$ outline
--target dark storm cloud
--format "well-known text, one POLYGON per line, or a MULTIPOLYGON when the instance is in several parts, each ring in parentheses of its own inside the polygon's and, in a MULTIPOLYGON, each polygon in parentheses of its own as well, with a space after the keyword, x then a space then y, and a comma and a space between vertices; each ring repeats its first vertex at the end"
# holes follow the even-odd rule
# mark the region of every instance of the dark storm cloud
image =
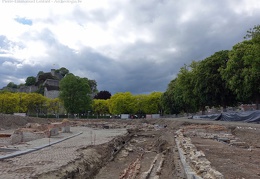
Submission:
MULTIPOLYGON (((106 30, 110 30, 108 22, 116 18, 120 15, 124 18, 119 26, 115 28, 114 37, 120 36, 125 37, 131 32, 138 37, 129 43, 124 43, 118 42, 117 48, 112 45, 104 45, 101 49, 85 46, 79 50, 75 50, 59 41, 52 31, 47 27, 36 33, 27 32, 27 34, 23 34, 23 38, 28 39, 41 40, 47 47, 47 52, 45 57, 39 57, 38 61, 42 61, 42 64, 37 64, 33 66, 23 64, 18 67, 21 62, 14 59, 8 59, 0 58, 1 77, 15 76, 19 79, 28 76, 33 76, 37 75, 38 71, 50 71, 51 68, 56 68, 65 67, 75 74, 82 77, 86 77, 97 81, 99 90, 107 90, 112 93, 129 91, 135 94, 145 93, 149 93, 153 91, 165 91, 169 82, 177 75, 181 67, 185 64, 189 65, 192 60, 202 60, 220 50, 229 50, 238 42, 242 41, 248 29, 259 23, 260 9, 253 9, 248 11, 243 5, 247 1, 215 1, 211 0, 207 1, 190 1, 186 0, 180 1, 164 0, 142 1, 134 0, 129 2, 125 1, 113 2, 109 8, 100 8, 87 11, 82 6, 77 6, 70 15, 59 15, 49 19, 45 19, 47 24, 55 25, 60 20, 70 20, 78 24, 87 28, 86 24, 91 23, 96 24, 106 30), (109 56, 101 51, 111 49, 112 53, 116 52, 119 55, 113 56, 109 56)), ((7 49, 11 47, 8 44, 14 43, 0 36, 0 45, 2 49, 7 49)), ((4 86, 2 81, 0 85, 4 86)))
POLYGON ((32 68, 33 67, 27 64, 23 64, 16 59, 8 57, 0 57, 0 77, 1 75, 0 81, 0 85, 1 87, 6 86, 9 82, 13 82, 16 84, 24 83, 24 80, 29 76, 36 76, 38 72, 37 70, 41 68, 38 67, 32 68))
POLYGON ((159 90, 164 91, 166 86, 170 81, 169 77, 175 77, 182 65, 189 64, 193 60, 202 60, 216 52, 222 50, 231 49, 233 45, 243 40, 243 37, 248 29, 258 23, 258 18, 260 14, 256 11, 253 17, 247 14, 239 14, 234 12, 231 4, 223 1, 209 1, 201 3, 197 9, 198 3, 189 4, 181 3, 173 3, 173 1, 164 1, 162 4, 159 0, 152 4, 145 2, 138 1, 131 3, 129 8, 124 11, 130 22, 137 28, 147 28, 151 30, 155 40, 151 43, 135 44, 128 47, 122 54, 128 57, 129 63, 128 65, 135 66, 135 59, 139 59, 137 64, 143 66, 142 71, 137 68, 131 71, 127 70, 126 74, 126 78, 129 83, 125 84, 126 88, 134 92, 159 90), (164 51, 171 46, 176 48, 176 52, 170 53, 164 51), (162 60, 162 63, 152 63, 155 60, 162 60), (191 15, 182 21, 186 13, 191 15), (140 89, 146 87, 151 90, 140 89))
POLYGON ((156 44, 152 44, 140 42, 129 46, 122 53, 120 64, 124 69, 125 72, 124 75, 125 84, 123 81, 124 87, 124 91, 130 91, 134 93, 147 93, 153 91, 164 91, 166 88, 169 81, 173 78, 176 71, 176 66, 179 66, 179 60, 182 58, 177 54, 172 53, 174 52, 169 52, 165 51, 164 47, 159 46, 156 44))
POLYGON ((70 72, 82 77, 86 77, 90 79, 93 79, 97 81, 99 90, 108 90, 112 92, 116 93, 119 87, 120 90, 120 83, 124 84, 124 79, 121 79, 125 72, 120 64, 116 63, 113 59, 106 57, 90 48, 86 48, 81 51, 77 53, 71 49, 67 47, 60 44, 54 45, 59 48, 59 52, 52 45, 52 49, 49 53, 52 60, 55 65, 54 67, 57 68, 64 67, 70 70, 70 72))

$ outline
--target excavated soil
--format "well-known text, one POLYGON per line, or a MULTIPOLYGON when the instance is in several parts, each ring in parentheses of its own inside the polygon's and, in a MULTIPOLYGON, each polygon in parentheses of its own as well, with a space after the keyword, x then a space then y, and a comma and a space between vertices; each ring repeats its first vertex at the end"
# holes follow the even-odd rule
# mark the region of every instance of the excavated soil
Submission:
MULTIPOLYGON (((260 128, 250 127, 230 127, 232 128, 227 127, 219 130, 213 130, 205 129, 203 132, 209 135, 213 135, 213 138, 210 138, 204 136, 196 135, 191 136, 192 142, 198 149, 204 152, 207 158, 211 163, 214 168, 215 168, 225 176, 225 178, 231 179, 256 178, 254 179, 260 178, 260 148, 259 144, 260 140, 260 128), (218 134, 228 134, 227 137, 214 138, 218 134), (227 139, 231 136, 231 140, 227 139)), ((202 126, 198 126, 199 128, 192 130, 196 132, 204 127, 202 126)))
MULTIPOLYGON (((191 120, 182 118, 182 119, 134 120, 89 120, 73 121, 73 126, 86 126, 96 128, 104 127, 105 128, 128 128, 127 134, 113 138, 107 143, 99 145, 91 145, 80 148, 77 151, 80 157, 57 170, 43 173, 32 178, 69 178, 112 179, 131 179, 138 178, 154 179, 158 178, 165 179, 175 178, 177 179, 186 178, 175 141, 175 132, 182 128, 185 136, 190 138, 192 143, 195 145, 198 151, 202 151, 210 162, 212 167, 224 175, 224 178, 233 179, 260 179, 260 124, 251 124, 230 122, 191 120)), ((5 122, 0 124, 1 128, 8 129, 16 127, 32 120, 31 119, 24 122, 5 122)), ((46 118, 44 122, 49 122, 46 118)))

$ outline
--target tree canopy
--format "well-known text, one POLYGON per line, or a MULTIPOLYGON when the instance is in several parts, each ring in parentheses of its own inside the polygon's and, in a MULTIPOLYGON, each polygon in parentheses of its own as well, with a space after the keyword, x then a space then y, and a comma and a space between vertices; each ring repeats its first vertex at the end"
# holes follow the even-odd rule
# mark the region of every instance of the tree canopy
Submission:
POLYGON ((176 79, 172 80, 168 85, 167 89, 162 95, 161 99, 162 109, 163 109, 165 114, 179 114, 181 110, 180 106, 181 105, 177 103, 175 98, 174 95, 174 91, 175 91, 174 89, 176 84, 174 83, 176 83, 176 79))
POLYGON ((166 113, 191 112, 195 112, 199 109, 203 111, 207 105, 209 107, 215 106, 214 107, 222 106, 224 111, 227 106, 236 105, 238 100, 244 103, 257 103, 257 109, 259 109, 260 91, 260 26, 258 25, 248 31, 244 41, 234 45, 231 51, 225 50, 219 51, 208 57, 200 61, 190 63, 192 64, 181 68, 176 78, 170 82, 166 91, 162 96, 162 104, 163 108, 166 113))
POLYGON ((111 95, 112 94, 108 91, 104 90, 105 91, 101 91, 97 93, 94 97, 94 99, 104 99, 105 100, 110 99, 111 95))
POLYGON ((1 92, 0 95, 0 113, 5 113, 9 114, 18 113, 27 113, 28 115, 32 114, 35 115, 35 113, 38 117, 39 113, 45 113, 46 115, 48 108, 51 112, 58 113, 58 107, 61 105, 56 103, 60 100, 56 99, 49 99, 37 93, 19 93, 5 92, 1 92))
POLYGON ((199 98, 200 102, 202 105, 211 107, 214 106, 222 106, 224 110, 225 110, 227 106, 232 106, 236 103, 235 96, 232 91, 228 88, 226 81, 221 77, 220 70, 226 68, 226 65, 229 60, 228 53, 230 52, 227 50, 223 51, 220 51, 215 53, 211 56, 201 61, 194 70, 195 74, 194 78, 195 84, 194 88, 195 94, 199 98))
POLYGON ((18 85, 14 84, 13 82, 9 82, 7 86, 7 87, 12 88, 18 88, 18 85))
POLYGON ((72 114, 76 114, 85 111, 90 107, 91 101, 90 96, 91 90, 89 86, 88 79, 86 78, 81 78, 70 73, 65 76, 60 82, 60 99, 64 102, 64 106, 68 113, 72 114))
POLYGON ((93 102, 92 107, 94 111, 92 111, 98 115, 105 114, 109 114, 108 100, 100 99, 97 99, 93 100, 93 102))
POLYGON ((111 114, 124 114, 124 113, 128 114, 133 113, 133 101, 134 99, 131 93, 130 92, 126 92, 124 93, 120 92, 115 94, 110 98, 109 103, 109 110, 111 114))
POLYGON ((27 82, 25 84, 26 86, 30 86, 35 85, 36 81, 36 77, 32 76, 31 76, 27 77, 27 78, 25 82, 27 82))
POLYGON ((98 92, 97 87, 97 82, 95 80, 91 80, 86 78, 88 82, 90 89, 92 97, 94 97, 97 93, 98 92))
MULTIPOLYGON (((186 65, 180 69, 180 71, 177 76, 174 89, 173 90, 174 94, 174 98, 176 102, 180 107, 182 111, 190 113, 195 112, 201 107, 198 97, 194 94, 194 88, 195 84, 194 77, 194 73, 193 69, 195 65, 195 62, 188 66, 186 65)), ((204 106, 205 105, 201 106, 204 107, 204 106)))
POLYGON ((63 77, 70 72, 69 71, 67 68, 63 67, 61 67, 61 68, 56 70, 56 72, 61 74, 63 77))
POLYGON ((124 93, 120 92, 115 94, 108 100, 109 110, 109 112, 112 114, 151 114, 156 113, 156 114, 160 113, 162 109, 161 104, 161 97, 162 93, 160 92, 154 92, 150 94, 145 95, 145 94, 136 95, 132 95, 129 91, 124 93))
POLYGON ((258 45, 251 40, 236 44, 230 52, 229 55, 230 60, 228 62, 226 68, 222 70, 222 76, 227 82, 230 89, 234 91, 240 101, 249 102, 254 102, 259 105, 260 91, 260 55, 258 45))

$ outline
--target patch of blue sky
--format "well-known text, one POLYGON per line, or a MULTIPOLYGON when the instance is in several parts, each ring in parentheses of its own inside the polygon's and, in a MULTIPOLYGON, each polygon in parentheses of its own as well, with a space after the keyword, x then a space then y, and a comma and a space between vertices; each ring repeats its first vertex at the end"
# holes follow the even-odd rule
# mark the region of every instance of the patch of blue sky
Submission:
POLYGON ((32 23, 33 25, 32 20, 22 17, 18 17, 13 20, 18 21, 16 22, 20 23, 24 25, 30 25, 31 27, 32 23))

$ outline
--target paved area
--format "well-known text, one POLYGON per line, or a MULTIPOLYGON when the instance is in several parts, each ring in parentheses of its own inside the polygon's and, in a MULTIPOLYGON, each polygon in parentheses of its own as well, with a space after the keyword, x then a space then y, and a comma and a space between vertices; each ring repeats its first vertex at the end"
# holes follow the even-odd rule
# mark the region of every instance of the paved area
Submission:
POLYGON ((22 155, 12 158, 1 161, 0 169, 1 177, 7 179, 34 178, 35 175, 55 170, 66 164, 75 160, 75 159, 80 157, 80 155, 77 151, 77 149, 93 144, 97 145, 108 142, 117 135, 121 135, 126 133, 125 129, 94 129, 86 127, 71 127, 72 133, 63 134, 59 136, 50 139, 46 138, 29 142, 23 144, 12 146, 20 150, 24 150, 48 144, 49 143, 57 141, 69 136, 81 132, 83 133, 77 136, 37 151, 22 155))

